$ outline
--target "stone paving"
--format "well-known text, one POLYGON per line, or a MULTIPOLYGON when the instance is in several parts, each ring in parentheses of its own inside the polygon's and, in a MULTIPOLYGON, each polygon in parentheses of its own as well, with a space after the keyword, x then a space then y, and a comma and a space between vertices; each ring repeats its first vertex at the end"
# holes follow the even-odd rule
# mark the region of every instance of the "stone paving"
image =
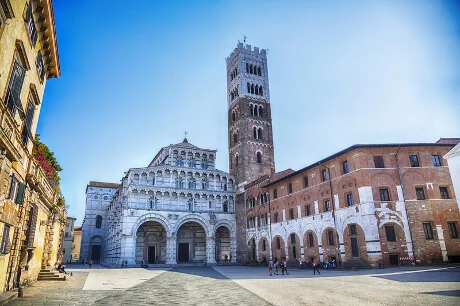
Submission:
POLYGON ((291 269, 289 275, 278 275, 268 276, 267 269, 259 267, 230 266, 205 267, 177 267, 169 270, 163 269, 106 269, 102 267, 90 270, 86 269, 67 269, 75 274, 65 282, 54 282, 44 281, 36 282, 24 289, 24 297, 10 301, 7 305, 167 305, 173 304, 192 305, 354 305, 460 305, 460 268, 438 267, 416 267, 358 271, 321 270, 321 275, 312 276, 311 270, 291 269))

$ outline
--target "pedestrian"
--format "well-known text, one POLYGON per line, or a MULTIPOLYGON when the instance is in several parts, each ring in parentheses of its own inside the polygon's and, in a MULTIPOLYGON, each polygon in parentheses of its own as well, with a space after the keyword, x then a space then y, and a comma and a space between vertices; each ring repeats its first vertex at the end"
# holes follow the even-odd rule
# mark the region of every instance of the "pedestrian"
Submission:
POLYGON ((91 259, 89 262, 89 268, 91 269, 93 263, 91 259))
POLYGON ((268 265, 269 275, 270 276, 272 276, 273 266, 274 264, 272 259, 270 258, 268 265))
POLYGON ((279 274, 278 267, 279 269, 279 262, 277 258, 278 257, 275 257, 275 261, 274 266, 275 266, 275 270, 274 274, 277 275, 279 274))
POLYGON ((125 268, 127 268, 128 262, 127 260, 123 261, 125 262, 125 268))
POLYGON ((299 258, 299 267, 301 270, 302 266, 302 260, 303 259, 299 258))
POLYGON ((285 259, 284 258, 281 264, 282 271, 282 275, 284 275, 285 272, 287 276, 288 274, 289 276, 289 274, 287 270, 287 263, 285 259))
POLYGON ((142 259, 141 262, 141 267, 144 267, 144 259, 142 259))
POLYGON ((317 270, 318 274, 320 274, 320 271, 318 269, 318 264, 316 259, 317 258, 313 259, 313 268, 314 274, 315 276, 317 270))

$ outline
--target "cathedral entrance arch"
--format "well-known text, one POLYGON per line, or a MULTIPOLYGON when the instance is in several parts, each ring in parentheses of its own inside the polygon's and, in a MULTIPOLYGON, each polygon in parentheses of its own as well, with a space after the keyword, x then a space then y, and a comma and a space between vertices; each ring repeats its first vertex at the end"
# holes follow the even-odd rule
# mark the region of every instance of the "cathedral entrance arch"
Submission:
POLYGON ((88 257, 89 257, 89 259, 95 262, 98 262, 102 260, 102 248, 103 242, 102 237, 98 236, 95 236, 91 238, 91 239, 89 251, 90 253, 88 257))
POLYGON ((177 232, 177 260, 179 263, 188 262, 204 262, 206 259, 206 233, 202 225, 196 222, 190 221, 191 222, 186 222, 180 226, 177 232))
POLYGON ((136 263, 147 263, 145 264, 166 263, 166 231, 162 224, 158 222, 154 221, 147 221, 140 225, 137 230, 136 235, 136 263))
POLYGON ((221 226, 217 228, 215 235, 216 261, 219 262, 227 262, 231 261, 231 248, 230 233, 229 229, 225 226, 221 226))

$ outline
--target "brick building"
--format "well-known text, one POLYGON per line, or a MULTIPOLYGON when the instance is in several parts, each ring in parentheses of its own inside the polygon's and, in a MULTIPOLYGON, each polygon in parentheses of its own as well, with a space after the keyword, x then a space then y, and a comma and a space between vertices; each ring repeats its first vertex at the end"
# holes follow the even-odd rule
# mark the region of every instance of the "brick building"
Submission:
POLYGON ((366 264, 374 265, 382 261, 386 264, 397 264, 400 258, 411 257, 422 263, 458 262, 460 258, 459 222, 460 215, 447 162, 442 158, 456 143, 433 143, 355 145, 295 172, 291 170, 262 177, 247 185, 245 189, 248 258, 261 262, 271 257, 284 257, 288 260, 335 259, 343 263, 366 264))

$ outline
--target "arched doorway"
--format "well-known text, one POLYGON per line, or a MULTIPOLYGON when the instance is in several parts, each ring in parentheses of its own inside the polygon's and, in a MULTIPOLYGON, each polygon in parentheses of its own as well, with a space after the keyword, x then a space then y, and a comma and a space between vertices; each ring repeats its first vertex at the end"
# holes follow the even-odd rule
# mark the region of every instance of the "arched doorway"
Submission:
POLYGON ((222 261, 227 262, 231 261, 230 255, 231 256, 230 232, 227 227, 223 226, 221 226, 217 228, 215 236, 216 240, 215 239, 216 247, 216 259, 217 263, 222 261))
POLYGON ((187 222, 181 225, 177 233, 177 262, 202 262, 206 260, 206 234, 204 229, 199 223, 195 222, 187 222))
POLYGON ((154 221, 148 221, 139 226, 136 235, 136 263, 142 263, 142 262, 150 264, 159 263, 166 263, 166 233, 165 229, 161 223, 154 221))
POLYGON ((93 262, 98 262, 102 260, 102 246, 103 244, 102 237, 98 236, 95 236, 91 238, 90 249, 89 248, 90 253, 89 256, 90 260, 95 261, 93 262))

